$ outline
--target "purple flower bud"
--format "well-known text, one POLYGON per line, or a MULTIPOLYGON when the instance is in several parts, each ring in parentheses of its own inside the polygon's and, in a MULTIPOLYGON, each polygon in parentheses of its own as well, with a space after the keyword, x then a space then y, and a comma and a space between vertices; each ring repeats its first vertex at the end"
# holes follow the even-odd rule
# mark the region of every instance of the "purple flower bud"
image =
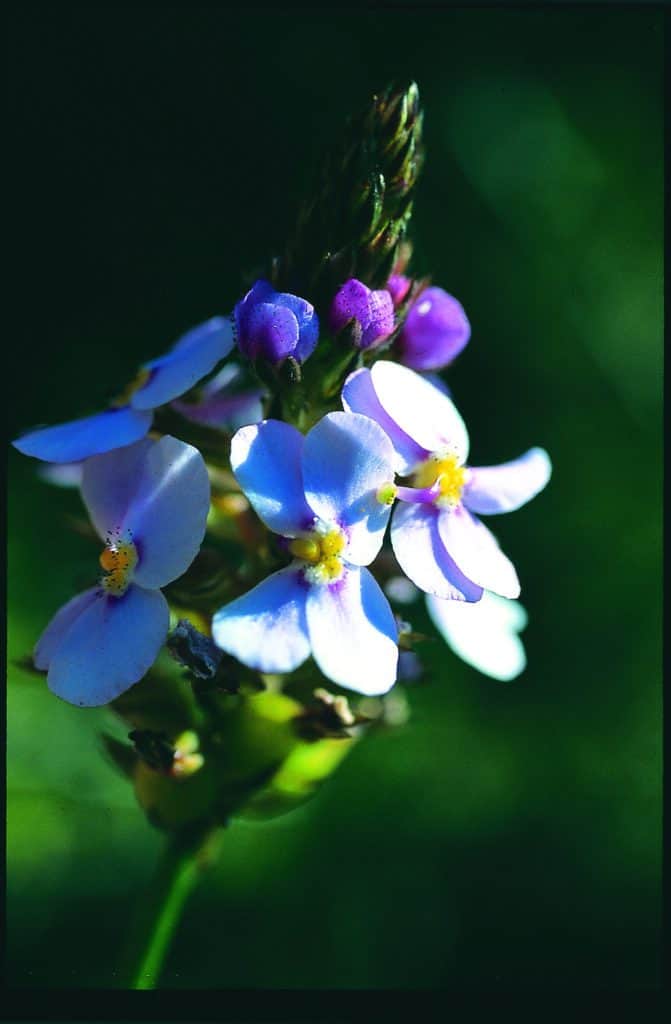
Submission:
POLYGON ((300 297, 287 293, 277 293, 267 281, 259 280, 236 306, 234 312, 239 350, 250 360, 261 359, 277 365, 290 356, 302 363, 311 355, 318 341, 319 321, 312 305, 300 297))
POLYGON ((358 326, 353 339, 357 348, 366 349, 388 337, 394 329, 394 310, 392 298, 386 289, 373 291, 360 281, 352 278, 341 287, 332 302, 330 313, 330 326, 335 333, 341 331, 349 321, 355 320, 358 326))
POLYGON ((411 279, 401 274, 392 274, 389 278, 386 285, 386 289, 391 295, 395 307, 398 307, 405 299, 410 289, 412 283, 411 279))
POLYGON ((470 325, 463 308, 457 300, 439 287, 429 287, 420 294, 410 309, 398 339, 399 361, 416 370, 437 370, 449 364, 464 348, 470 337, 470 325))

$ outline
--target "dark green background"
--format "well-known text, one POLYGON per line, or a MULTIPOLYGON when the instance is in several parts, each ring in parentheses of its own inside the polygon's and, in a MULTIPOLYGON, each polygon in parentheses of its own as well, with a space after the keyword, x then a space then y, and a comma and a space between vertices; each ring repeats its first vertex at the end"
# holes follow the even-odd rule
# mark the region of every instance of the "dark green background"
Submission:
MULTIPOLYGON (((493 524, 522 578, 529 669, 507 686, 477 675, 437 642, 430 650, 432 681, 409 690, 410 721, 360 744, 325 790, 305 808, 267 825, 239 824, 230 829, 220 866, 189 904, 163 979, 176 987, 648 987, 658 983, 661 733, 662 14, 652 9, 528 10, 393 11, 233 15, 213 10, 30 11, 13 17, 11 36, 10 211, 15 220, 13 295, 20 315, 8 343, 13 355, 9 415, 11 436, 39 422, 57 422, 95 410, 128 379, 136 364, 163 351, 186 327, 233 307, 243 276, 285 239, 320 146, 371 93, 391 79, 416 78, 425 104, 427 160, 416 203, 414 268, 461 298, 473 326, 472 342, 447 378, 471 428, 473 463, 507 460, 536 443, 551 451, 555 472, 548 490, 528 507, 493 524)), ((11 667, 8 712, 8 871, 9 979, 20 987, 118 985, 119 953, 163 842, 139 814, 127 786, 99 755, 98 734, 110 722, 104 710, 81 711, 57 701, 35 677, 11 667)), ((12 658, 27 652, 53 612, 90 573, 90 547, 66 527, 79 499, 35 480, 35 462, 10 453, 9 648, 12 658)), ((421 604, 412 621, 427 626, 421 604)))

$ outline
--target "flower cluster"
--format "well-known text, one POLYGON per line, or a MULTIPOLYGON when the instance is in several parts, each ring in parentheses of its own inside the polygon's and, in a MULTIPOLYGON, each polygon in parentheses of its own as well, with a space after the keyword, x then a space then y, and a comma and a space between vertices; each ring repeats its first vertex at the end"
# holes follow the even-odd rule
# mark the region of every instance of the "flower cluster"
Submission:
MULTIPOLYGON (((499 466, 470 467, 468 428, 442 381, 432 374, 450 364, 469 343, 470 325, 461 303, 442 289, 409 275, 407 246, 392 265, 388 243, 378 252, 367 231, 357 265, 371 268, 366 280, 344 276, 323 299, 282 289, 282 278, 258 279, 227 315, 217 315, 184 334, 166 354, 143 365, 136 378, 107 410, 61 425, 36 429, 13 442, 17 450, 50 465, 48 479, 76 484, 102 546, 99 580, 58 610, 35 646, 34 663, 56 695, 81 707, 115 702, 151 672, 173 624, 179 617, 184 665, 189 666, 189 645, 201 652, 212 645, 210 688, 237 693, 253 673, 258 688, 307 677, 322 690, 323 679, 368 698, 384 696, 399 678, 399 646, 405 655, 412 632, 394 615, 387 595, 426 593, 429 617, 457 655, 497 679, 513 678, 525 667, 524 651, 518 636, 526 621, 516 569, 481 518, 513 511, 541 492, 552 472, 547 452, 537 447, 499 466), (391 577, 399 568, 406 577, 405 592, 391 577), (384 550, 388 528, 391 550, 384 550)), ((200 669, 189 676, 202 704, 197 721, 209 720, 212 737, 225 733, 220 707, 202 692, 207 680, 200 669)), ((180 735, 192 736, 194 719, 187 717, 174 723, 173 740, 149 730, 174 763, 180 735)), ((189 740, 190 772, 200 772, 208 758, 189 740)), ((348 710, 342 721, 356 726, 362 719, 348 710)), ((135 739, 140 756, 149 747, 135 739)))

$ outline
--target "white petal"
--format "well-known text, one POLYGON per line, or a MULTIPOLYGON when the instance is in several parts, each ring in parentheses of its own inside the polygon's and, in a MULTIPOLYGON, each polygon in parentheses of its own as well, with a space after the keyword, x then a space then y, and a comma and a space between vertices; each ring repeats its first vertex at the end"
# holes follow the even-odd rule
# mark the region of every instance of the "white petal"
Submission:
POLYGON ((474 605, 442 600, 427 595, 427 609, 436 627, 452 650, 466 662, 481 672, 496 679, 507 681, 515 678, 526 668, 526 655, 522 642, 517 634, 526 624, 527 616, 522 604, 485 591, 481 600, 474 605))
POLYGON ((404 573, 420 589, 443 598, 461 601, 479 601, 482 595, 482 588, 464 576, 446 550, 439 533, 438 525, 439 511, 431 506, 399 502, 394 509, 391 526, 391 542, 397 560, 404 573))
POLYGON ((380 425, 391 441, 395 452, 395 468, 399 474, 408 474, 415 465, 427 457, 428 452, 418 444, 398 426, 381 405, 374 388, 370 369, 362 368, 349 375, 344 385, 341 398, 344 408, 349 412, 362 414, 372 419, 380 425))
POLYGON ((469 467, 469 477, 463 495, 463 502, 472 511, 481 514, 496 514, 512 511, 520 507, 537 495, 548 483, 552 470, 550 458, 545 450, 540 448, 532 448, 517 459, 497 466, 487 467, 469 467))
POLYGON ((411 370, 398 364, 385 360, 380 360, 370 369, 374 388, 381 405, 402 431, 428 452, 434 452, 449 448, 459 455, 461 463, 466 460, 469 448, 468 433, 463 419, 451 399, 427 380, 411 370))
POLYGON ((520 593, 519 579, 512 563, 502 551, 496 539, 486 526, 461 505, 452 511, 442 510, 438 518, 438 527, 445 549, 465 576, 483 588, 505 597, 513 599, 518 597, 520 593))
POLYGON ((311 586, 307 602, 307 621, 312 653, 320 669, 326 677, 343 687, 367 695, 379 695, 387 692, 395 682, 398 662, 397 627, 389 604, 371 573, 365 568, 348 567, 338 584, 327 586, 311 586))
POLYGON ((302 460, 305 495, 308 503, 320 519, 336 522, 343 526, 348 536, 347 559, 356 564, 369 564, 380 550, 391 508, 377 500, 378 488, 394 480, 394 453, 391 443, 381 427, 366 416, 342 412, 333 412, 323 417, 306 435, 302 460))

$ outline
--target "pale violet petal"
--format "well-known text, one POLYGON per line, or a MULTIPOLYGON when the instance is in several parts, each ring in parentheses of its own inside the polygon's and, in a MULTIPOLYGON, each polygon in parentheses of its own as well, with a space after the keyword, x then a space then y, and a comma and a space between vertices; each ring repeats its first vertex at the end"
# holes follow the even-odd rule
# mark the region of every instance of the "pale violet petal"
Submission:
POLYGON ((132 584, 122 597, 109 596, 98 590, 96 599, 76 618, 51 657, 47 680, 49 688, 58 696, 72 704, 86 707, 107 704, 141 679, 152 666, 165 639, 169 625, 169 610, 167 602, 160 591, 149 591, 132 584))
POLYGON ((200 402, 194 403, 177 400, 171 403, 171 407, 177 410, 184 418, 211 428, 231 433, 246 425, 258 423, 262 419, 263 413, 262 392, 258 390, 253 392, 233 394, 223 392, 205 397, 200 402))
POLYGON ((466 460, 469 448, 468 432, 463 419, 451 399, 429 381, 408 368, 387 360, 378 360, 371 369, 372 382, 380 403, 394 422, 421 447, 431 453, 448 449, 456 453, 462 463, 466 460))
POLYGON ((76 462, 133 443, 146 435, 150 428, 153 413, 138 411, 125 406, 111 409, 91 416, 50 427, 41 428, 24 435, 11 443, 22 453, 48 462, 59 463, 76 462))
POLYGON ((527 618, 525 610, 518 601, 512 601, 485 590, 481 600, 473 604, 442 600, 431 596, 426 597, 428 612, 436 627, 452 650, 467 663, 484 674, 502 681, 509 681, 520 675, 526 667, 526 655, 522 641, 517 634, 526 624, 527 618))
POLYGON ((396 680, 398 660, 397 627, 389 603, 371 573, 365 568, 347 567, 343 576, 336 584, 311 586, 307 597, 307 620, 310 643, 315 661, 325 676, 342 687, 367 695, 379 695, 387 692, 396 680))
POLYGON ((391 542, 397 560, 402 570, 414 584, 422 590, 442 598, 470 602, 479 601, 482 595, 482 587, 465 577, 448 554, 441 539, 438 527, 439 511, 432 506, 399 502, 394 509, 391 525, 391 542))
POLYGON ((399 604, 408 605, 413 603, 420 597, 421 591, 405 576, 397 575, 389 578, 385 584, 384 589, 385 593, 389 599, 399 604))
POLYGON ((119 531, 127 513, 133 497, 138 488, 141 470, 148 453, 157 442, 147 437, 136 443, 86 460, 83 464, 81 476, 81 494, 92 522, 100 537, 105 540, 109 534, 119 531))
POLYGON ((538 494, 547 484, 550 478, 552 469, 550 458, 544 449, 535 447, 516 459, 498 466, 486 467, 469 467, 469 476, 463 494, 463 502, 471 511, 481 514, 495 514, 508 512, 519 508, 538 494))
POLYGON ((417 464, 425 459, 429 452, 416 443, 408 434, 403 431, 381 405, 374 387, 370 369, 364 367, 353 372, 345 381, 341 398, 345 411, 365 415, 377 422, 389 437, 395 451, 395 468, 399 474, 408 474, 417 464))
POLYGON ((202 378, 212 371, 219 362, 229 354, 234 344, 233 326, 230 318, 217 316, 195 327, 182 336, 169 352, 145 364, 143 368, 149 372, 148 381, 131 396, 131 405, 136 409, 153 409, 179 397, 196 385, 202 378))
POLYGON ((505 597, 513 599, 518 597, 520 593, 519 579, 512 563, 502 551, 496 539, 486 526, 461 505, 452 511, 442 510, 438 518, 438 527, 445 549, 465 576, 483 588, 505 597))
POLYGON ((67 632, 78 617, 95 601, 99 591, 99 587, 93 587, 77 595, 71 599, 57 611, 43 632, 36 644, 33 653, 33 661, 36 668, 40 670, 47 670, 54 654, 67 632))
POLYGON ((308 530, 314 521, 314 514, 305 501, 301 463, 305 437, 294 427, 278 420, 266 420, 243 428, 234 435, 231 444, 231 466, 238 482, 257 513, 270 530, 283 536, 294 537, 308 530))
POLYGON ((244 664, 261 672, 281 674, 291 672, 306 660, 310 652, 306 621, 305 607, 308 590, 302 571, 294 566, 290 566, 271 575, 246 594, 218 610, 213 617, 212 636, 218 646, 244 664))
POLYGON ((348 538, 346 550, 346 558, 355 564, 369 564, 380 549, 390 512, 390 506, 379 501, 377 495, 381 486, 394 481, 394 452, 390 441, 380 426, 366 416, 343 412, 333 412, 322 418, 310 431, 305 439, 302 461, 305 496, 314 513, 322 520, 336 522, 344 528, 348 538))
POLYGON ((42 480, 53 485, 64 488, 80 488, 82 479, 83 461, 60 463, 45 463, 39 466, 36 472, 38 477, 42 480))
POLYGON ((137 486, 121 528, 130 534, 138 549, 138 563, 133 577, 140 586, 150 588, 162 587, 183 574, 197 554, 204 537, 210 500, 210 486, 208 472, 200 452, 195 448, 167 434, 149 448, 138 472, 137 486))
POLYGON ((236 386, 243 376, 243 369, 241 365, 234 362, 228 361, 221 369, 202 386, 201 391, 203 397, 209 397, 220 392, 226 392, 230 389, 236 386))

